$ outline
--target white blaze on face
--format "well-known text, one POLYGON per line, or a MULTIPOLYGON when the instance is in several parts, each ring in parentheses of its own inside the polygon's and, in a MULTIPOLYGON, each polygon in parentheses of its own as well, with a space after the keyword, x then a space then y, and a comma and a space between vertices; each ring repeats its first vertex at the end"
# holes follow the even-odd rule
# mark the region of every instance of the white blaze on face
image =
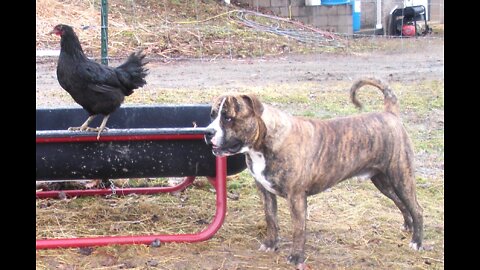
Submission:
POLYGON ((209 124, 207 128, 210 128, 215 130, 215 134, 213 138, 211 139, 211 143, 215 146, 219 146, 222 142, 223 135, 223 131, 220 125, 221 111, 222 113, 223 106, 226 99, 225 97, 221 102, 217 115, 217 116, 211 124, 209 124))

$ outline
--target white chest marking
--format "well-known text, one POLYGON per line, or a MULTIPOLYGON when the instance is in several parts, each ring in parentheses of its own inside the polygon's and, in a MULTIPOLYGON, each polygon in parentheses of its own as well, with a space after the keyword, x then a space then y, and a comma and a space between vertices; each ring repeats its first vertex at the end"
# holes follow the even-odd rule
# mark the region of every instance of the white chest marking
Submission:
POLYGON ((265 178, 264 171, 266 166, 266 162, 264 157, 262 153, 253 151, 249 151, 248 153, 252 161, 252 165, 250 171, 253 176, 257 182, 261 184, 265 189, 274 194, 277 194, 277 190, 273 189, 271 183, 265 178))

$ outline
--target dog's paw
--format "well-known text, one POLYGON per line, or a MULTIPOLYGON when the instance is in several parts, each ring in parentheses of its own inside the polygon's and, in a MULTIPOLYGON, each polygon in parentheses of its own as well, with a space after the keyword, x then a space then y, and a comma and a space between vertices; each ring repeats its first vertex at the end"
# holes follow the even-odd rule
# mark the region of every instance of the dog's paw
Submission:
POLYGON ((259 249, 261 251, 269 252, 273 252, 277 250, 278 248, 277 246, 278 240, 264 240, 262 244, 259 249))
MULTIPOLYGON (((300 265, 305 265, 303 256, 302 256, 298 254, 292 254, 287 257, 288 264, 289 262, 297 267, 300 265)), ((306 269, 304 268, 299 268, 302 269, 306 269)))
POLYGON ((409 247, 417 251, 421 251, 425 249, 423 247, 422 245, 415 242, 410 242, 409 247))
POLYGON ((259 251, 272 252, 273 252, 277 250, 277 247, 276 246, 272 247, 268 247, 266 244, 262 244, 259 249, 259 251))
POLYGON ((303 263, 300 263, 296 265, 295 270, 311 270, 311 266, 310 268, 307 264, 303 263))

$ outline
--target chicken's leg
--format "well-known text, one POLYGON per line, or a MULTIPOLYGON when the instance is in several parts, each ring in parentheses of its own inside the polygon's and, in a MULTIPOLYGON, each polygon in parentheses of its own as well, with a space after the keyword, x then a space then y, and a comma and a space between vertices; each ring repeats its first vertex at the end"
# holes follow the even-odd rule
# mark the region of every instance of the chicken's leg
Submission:
POLYGON ((89 127, 88 126, 92 120, 93 120, 96 115, 90 115, 84 123, 79 127, 69 127, 68 130, 71 131, 84 131, 88 130, 89 127))
POLYGON ((106 128, 106 124, 108 120, 109 116, 110 115, 105 115, 100 126, 101 127, 95 128, 90 128, 87 130, 92 131, 98 131, 97 140, 99 140, 100 136, 100 134, 104 129, 109 129, 107 128, 106 128))

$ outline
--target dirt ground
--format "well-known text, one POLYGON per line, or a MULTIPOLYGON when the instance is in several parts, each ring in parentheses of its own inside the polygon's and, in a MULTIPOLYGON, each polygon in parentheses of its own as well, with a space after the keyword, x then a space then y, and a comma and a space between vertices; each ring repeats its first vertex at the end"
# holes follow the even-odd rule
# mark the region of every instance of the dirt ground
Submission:
MULTIPOLYGON (((444 50, 443 39, 435 39, 427 41, 418 41, 418 45, 412 45, 410 41, 405 41, 405 47, 393 52, 377 51, 357 53, 347 53, 343 55, 325 53, 312 55, 286 55, 282 56, 247 59, 197 59, 165 62, 152 60, 148 66, 149 72, 147 89, 194 89, 199 90, 218 87, 222 87, 228 90, 241 88, 245 86, 262 86, 274 83, 284 83, 321 82, 326 85, 340 81, 350 81, 362 76, 376 76, 390 81, 409 82, 428 80, 442 80, 444 75, 444 50)), ((64 92, 60 87, 56 79, 56 57, 46 57, 37 59, 36 78, 37 106, 60 105, 71 104, 71 100, 66 99, 60 100, 53 99, 49 91, 54 91, 60 94, 64 92)), ((112 61, 109 65, 116 66, 119 61, 112 61)))
MULTIPOLYGON (((171 91, 186 89, 199 92, 214 89, 234 90, 280 84, 291 85, 315 82, 326 87, 340 83, 349 83, 356 78, 363 76, 377 76, 391 82, 404 83, 410 85, 430 80, 443 81, 444 73, 444 48, 443 39, 433 39, 426 41, 405 41, 405 45, 393 50, 381 51, 347 52, 343 54, 287 55, 250 59, 197 59, 177 61, 152 60, 148 67, 150 71, 146 92, 171 91), (410 42, 419 42, 414 46, 410 42)), ((230 202, 226 222, 214 238, 204 243, 190 244, 171 244, 155 249, 144 246, 97 248, 92 255, 86 255, 75 249, 68 249, 60 253, 56 251, 37 251, 37 269, 294 269, 285 262, 291 242, 289 231, 290 223, 282 221, 280 251, 272 254, 261 253, 257 251, 262 235, 255 235, 243 245, 246 249, 236 248, 234 239, 229 238, 228 231, 242 227, 247 236, 258 229, 263 219, 260 207, 254 211, 238 212, 243 215, 251 215, 252 223, 247 226, 235 223, 233 219, 237 209, 235 202, 230 202), (75 265, 70 265, 62 260, 67 256, 79 258, 75 265)), ((434 243, 427 241, 436 250, 442 250, 434 256, 427 252, 416 254, 407 250, 409 234, 400 234, 398 227, 376 228, 372 229, 381 235, 382 231, 391 230, 396 233, 395 239, 386 239, 379 236, 367 243, 360 239, 350 245, 346 239, 350 238, 348 225, 339 223, 340 233, 330 228, 317 226, 323 215, 319 212, 317 217, 312 217, 308 224, 307 262, 312 269, 443 269, 443 241, 434 243), (385 258, 375 250, 378 245, 390 245, 392 249, 401 247, 402 252, 411 252, 411 260, 405 262, 400 255, 385 258), (328 246, 334 242, 339 245, 348 245, 349 252, 357 252, 361 258, 352 256, 341 249, 320 249, 316 246, 328 246), (321 260, 323 255, 329 260, 321 260)), ((38 107, 49 107, 70 105, 74 103, 60 87, 56 79, 56 57, 37 58, 36 101, 38 107)), ((421 176, 443 178, 443 164, 424 165, 432 160, 430 156, 419 154, 420 168, 429 168, 419 171, 421 176)), ((430 231, 443 233, 443 222, 429 220, 430 231)), ((392 207, 384 210, 395 212, 396 222, 400 227, 401 215, 392 203, 392 207)), ((443 123, 443 110, 440 110, 431 121, 443 123)), ((132 103, 152 102, 139 94, 140 99, 131 100, 132 103)), ((347 212, 338 215, 339 222, 348 221, 347 212)), ((199 104, 209 100, 197 94, 199 104)), ((326 212, 331 211, 335 206, 328 205, 326 212)), ((363 204, 359 201, 351 200, 356 204, 363 204)), ((435 206, 440 207, 443 214, 443 206, 435 206)), ((364 213, 366 219, 370 215, 364 213)))

